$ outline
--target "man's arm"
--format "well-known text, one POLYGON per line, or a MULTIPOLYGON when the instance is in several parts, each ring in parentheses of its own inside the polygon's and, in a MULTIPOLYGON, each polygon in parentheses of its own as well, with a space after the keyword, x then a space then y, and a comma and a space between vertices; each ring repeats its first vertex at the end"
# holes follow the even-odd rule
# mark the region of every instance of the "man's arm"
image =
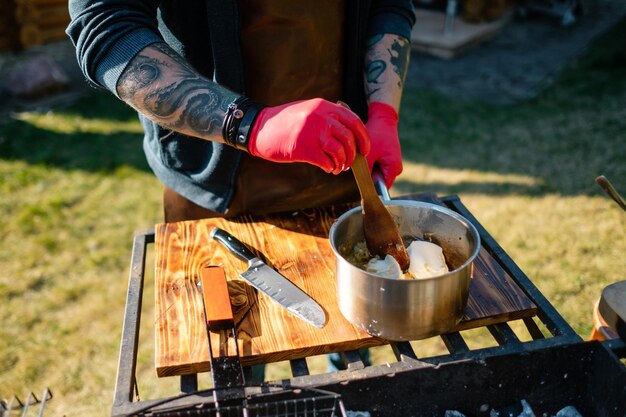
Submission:
POLYGON ((365 58, 365 90, 368 103, 375 102, 380 102, 388 104, 398 112, 399 111, 402 94, 409 63, 410 51, 410 44, 407 39, 397 35, 389 34, 373 36, 368 43, 365 58))
MULTIPOLYGON (((117 83, 117 92, 120 98, 159 125, 184 134, 218 142, 225 143, 222 127, 229 106, 238 95, 199 75, 181 57, 165 44, 157 43, 144 48, 128 63, 117 83)), ((336 104, 319 99, 310 99, 262 109, 255 118, 248 132, 248 139, 244 138, 245 147, 252 155, 276 162, 306 162, 318 166, 327 172, 337 174, 349 167, 352 163, 357 149, 364 153, 369 152, 369 136, 361 120, 353 113, 336 104)))
POLYGON ((238 95, 200 75, 165 43, 155 43, 141 50, 127 65, 117 83, 117 93, 122 100, 161 126, 189 135, 223 143, 221 128, 228 106, 238 95))
POLYGON ((160 126, 188 135, 233 146, 243 150, 248 150, 252 155, 276 162, 305 162, 315 165, 328 172, 338 173, 351 165, 357 148, 363 154, 369 153, 369 136, 359 117, 338 104, 316 99, 287 103, 281 106, 265 107, 235 93, 200 75, 179 55, 164 43, 158 28, 158 0, 100 0, 69 0, 71 22, 66 30, 76 47, 79 66, 90 82, 115 92, 120 98, 160 126))
POLYGON ((375 35, 369 40, 365 57, 364 79, 366 96, 368 105, 368 120, 366 126, 371 139, 371 150, 366 159, 371 171, 376 165, 384 177, 386 186, 390 188, 398 175, 402 172, 402 157, 398 134, 398 116, 404 84, 408 68, 410 53, 410 43, 406 38, 393 34, 375 35))

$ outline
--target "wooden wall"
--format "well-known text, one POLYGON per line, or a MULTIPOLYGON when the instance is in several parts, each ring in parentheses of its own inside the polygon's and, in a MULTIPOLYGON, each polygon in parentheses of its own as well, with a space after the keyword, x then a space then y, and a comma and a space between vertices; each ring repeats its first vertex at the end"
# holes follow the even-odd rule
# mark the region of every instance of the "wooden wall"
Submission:
POLYGON ((15 14, 16 6, 14 0, 0 0, 0 51, 5 51, 17 49, 19 42, 19 37, 18 28, 15 19, 15 14))
POLYGON ((65 29, 70 21, 67 0, 0 0, 0 51, 17 50, 37 46, 56 41, 67 39, 65 29))

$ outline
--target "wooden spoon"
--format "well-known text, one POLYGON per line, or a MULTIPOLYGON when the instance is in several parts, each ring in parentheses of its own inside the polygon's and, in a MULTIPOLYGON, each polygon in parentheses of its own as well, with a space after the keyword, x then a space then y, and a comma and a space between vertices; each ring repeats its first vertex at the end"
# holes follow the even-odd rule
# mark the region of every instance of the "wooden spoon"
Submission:
MULTIPOLYGON (((371 255, 383 258, 387 255, 392 256, 398 263, 403 272, 407 272, 410 264, 409 258, 395 222, 377 194, 374 184, 365 156, 357 152, 351 168, 361 195, 361 202, 364 234, 367 247, 371 255)), ((347 103, 340 100, 336 103, 350 110, 347 103)))
POLYGON ((372 178, 365 157, 357 153, 352 167, 352 171, 356 180, 361 196, 361 202, 363 222, 363 227, 367 248, 371 254, 383 258, 387 255, 391 255, 398 263, 404 273, 408 270, 410 261, 403 242, 396 224, 391 215, 384 205, 376 192, 372 178))

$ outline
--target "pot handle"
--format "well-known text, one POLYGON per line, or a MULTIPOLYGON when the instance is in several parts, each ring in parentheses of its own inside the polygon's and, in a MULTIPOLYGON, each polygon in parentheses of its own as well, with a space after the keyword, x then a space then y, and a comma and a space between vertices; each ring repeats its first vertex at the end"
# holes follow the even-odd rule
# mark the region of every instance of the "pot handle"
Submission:
POLYGON ((391 199, 390 195, 385 183, 383 175, 377 167, 373 167, 372 176, 374 184, 376 191, 383 201, 390 201, 391 199))

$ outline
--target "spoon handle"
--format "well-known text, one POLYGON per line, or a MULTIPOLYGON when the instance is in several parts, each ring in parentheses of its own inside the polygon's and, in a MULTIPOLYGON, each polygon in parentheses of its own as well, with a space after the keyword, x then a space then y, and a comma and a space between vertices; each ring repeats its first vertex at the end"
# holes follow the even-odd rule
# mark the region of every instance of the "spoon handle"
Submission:
POLYGON ((352 167, 353 173, 363 200, 370 201, 376 201, 373 199, 380 199, 376 191, 365 157, 357 152, 352 167))

